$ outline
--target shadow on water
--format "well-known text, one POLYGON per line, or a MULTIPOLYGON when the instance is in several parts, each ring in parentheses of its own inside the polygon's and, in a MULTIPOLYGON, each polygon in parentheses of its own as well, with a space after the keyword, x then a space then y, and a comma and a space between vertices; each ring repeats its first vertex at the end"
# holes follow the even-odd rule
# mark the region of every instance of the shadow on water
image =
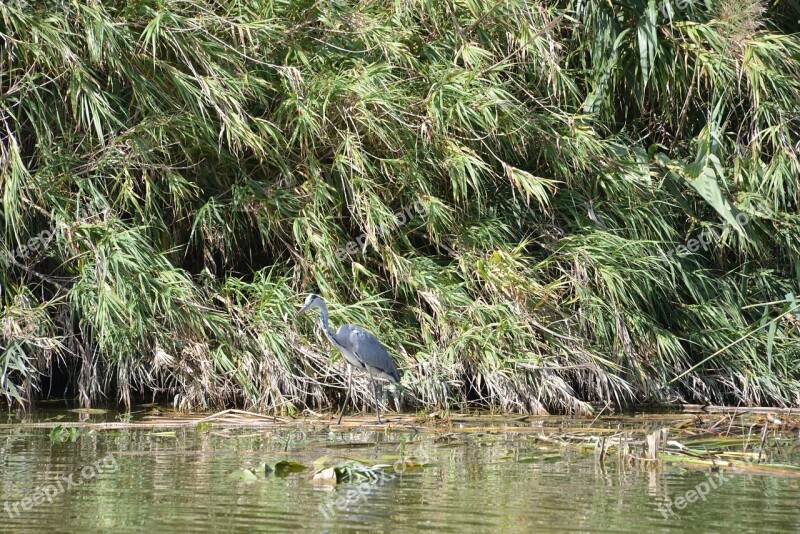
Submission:
POLYGON ((329 419, 287 421, 229 413, 217 417, 183 416, 155 406, 144 406, 131 418, 112 411, 77 412, 42 407, 23 417, 25 425, 12 416, 0 426, 0 532, 152 531, 337 531, 369 530, 461 532, 546 532, 567 530, 599 532, 686 531, 800 532, 800 469, 788 440, 797 438, 797 429, 780 421, 771 427, 760 417, 655 415, 590 419, 452 416, 446 419, 394 417, 386 427, 371 426, 366 418, 351 418, 342 426, 331 425, 329 419), (659 460, 648 460, 648 438, 666 427, 663 443, 650 444, 659 460), (715 431, 727 424, 725 436, 715 431))

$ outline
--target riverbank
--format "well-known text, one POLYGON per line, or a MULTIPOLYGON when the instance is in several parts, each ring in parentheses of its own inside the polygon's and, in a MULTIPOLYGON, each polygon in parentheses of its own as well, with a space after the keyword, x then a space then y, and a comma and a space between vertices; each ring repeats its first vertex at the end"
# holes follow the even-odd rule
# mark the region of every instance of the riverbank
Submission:
MULTIPOLYGON (((326 298, 334 327, 348 322, 368 328, 388 347, 407 390, 407 409, 589 414, 595 405, 624 409, 643 404, 701 403, 740 406, 800 406, 800 158, 800 48, 795 5, 744 0, 615 3, 598 0, 546 3, 528 0, 451 2, 311 2, 171 0, 16 0, 0 2, 0 293, 0 396, 15 406, 67 395, 88 408, 108 398, 129 407, 143 394, 185 410, 239 408, 283 415, 332 410, 344 403, 345 366, 311 319, 294 317, 309 292, 326 298)), ((372 403, 370 383, 356 378, 354 400, 360 410, 372 403)))

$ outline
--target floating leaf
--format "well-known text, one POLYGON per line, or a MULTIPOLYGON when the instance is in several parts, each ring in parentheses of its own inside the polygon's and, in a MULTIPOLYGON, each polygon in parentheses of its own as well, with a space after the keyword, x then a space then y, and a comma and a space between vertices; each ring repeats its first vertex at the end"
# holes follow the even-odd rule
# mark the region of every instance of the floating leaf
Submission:
POLYGON ((337 482, 337 474, 335 468, 331 467, 318 472, 314 476, 312 480, 316 484, 323 484, 335 485, 337 482))
POLYGON ((327 455, 326 455, 316 459, 313 463, 313 467, 315 471, 321 471, 324 467, 331 459, 331 457, 327 455))
POLYGON ((276 463, 274 469, 276 476, 280 477, 284 477, 292 473, 301 472, 309 468, 304 465, 297 462, 289 461, 281 461, 276 463))
POLYGON ((251 470, 244 468, 240 468, 230 474, 229 477, 230 478, 247 483, 255 482, 258 478, 251 470))
POLYGON ((82 433, 79 429, 74 427, 66 428, 60 425, 59 425, 50 430, 49 437, 52 443, 63 443, 69 440, 69 441, 75 443, 82 433))

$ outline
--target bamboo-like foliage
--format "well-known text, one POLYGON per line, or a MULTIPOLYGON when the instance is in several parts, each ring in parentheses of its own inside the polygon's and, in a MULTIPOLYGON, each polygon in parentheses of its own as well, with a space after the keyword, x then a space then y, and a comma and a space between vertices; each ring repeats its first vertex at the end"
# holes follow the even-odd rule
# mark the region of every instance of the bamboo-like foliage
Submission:
MULTIPOLYGON (((0 356, 0 395, 22 404, 42 394, 47 375, 66 373, 84 405, 107 395, 129 404, 134 392, 169 396, 181 408, 233 405, 286 411, 330 406, 342 392, 342 367, 308 319, 293 318, 305 292, 317 291, 330 301, 333 321, 363 323, 389 346, 419 407, 479 405, 518 411, 588 411, 591 404, 685 401, 800 405, 800 247, 800 37, 790 32, 791 6, 765 6, 753 0, 538 3, 526 0, 287 1, 283 0, 16 1, 0 3, 0 185, 2 193, 0 356)), ((369 384, 359 382, 357 401, 369 402, 369 384)))

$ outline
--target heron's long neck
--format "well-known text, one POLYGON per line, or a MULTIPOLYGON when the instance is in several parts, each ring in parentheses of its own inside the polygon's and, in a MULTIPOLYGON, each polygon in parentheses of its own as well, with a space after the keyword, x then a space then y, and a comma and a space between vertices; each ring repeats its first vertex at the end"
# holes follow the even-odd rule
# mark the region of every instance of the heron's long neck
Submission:
POLYGON ((325 304, 321 303, 319 306, 321 313, 320 324, 323 330, 331 339, 334 335, 334 334, 329 325, 329 316, 327 308, 325 304))

